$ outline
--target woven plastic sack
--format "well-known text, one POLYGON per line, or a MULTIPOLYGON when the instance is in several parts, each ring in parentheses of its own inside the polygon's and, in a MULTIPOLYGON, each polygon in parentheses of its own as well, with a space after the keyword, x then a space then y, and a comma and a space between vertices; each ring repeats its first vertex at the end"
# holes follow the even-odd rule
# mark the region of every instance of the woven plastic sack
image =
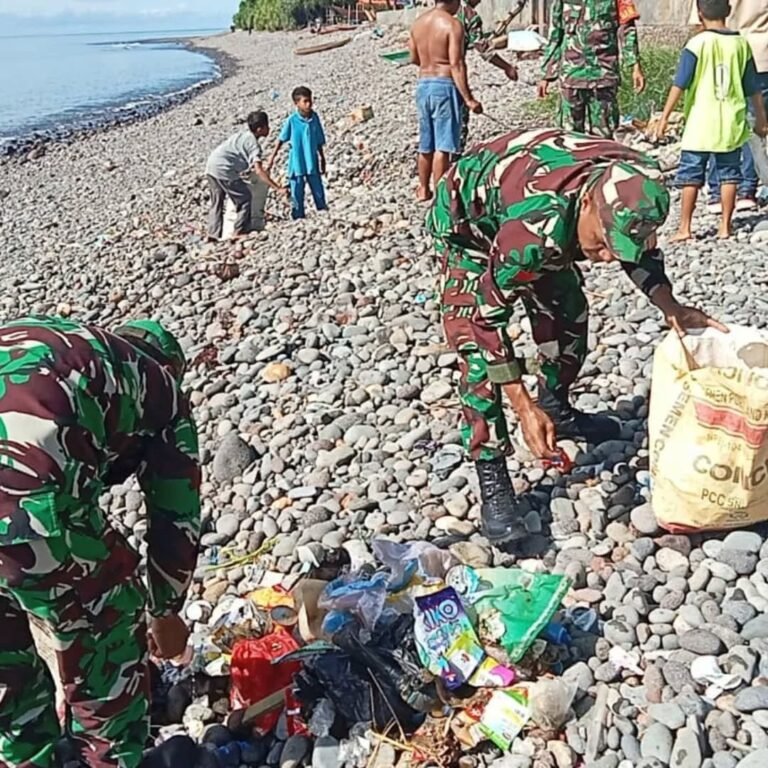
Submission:
POLYGON ((729 335, 710 330, 681 339, 671 332, 655 351, 649 423, 653 508, 660 525, 672 531, 739 528, 768 519, 768 444, 765 439, 768 428, 768 337, 751 328, 731 327, 729 335))

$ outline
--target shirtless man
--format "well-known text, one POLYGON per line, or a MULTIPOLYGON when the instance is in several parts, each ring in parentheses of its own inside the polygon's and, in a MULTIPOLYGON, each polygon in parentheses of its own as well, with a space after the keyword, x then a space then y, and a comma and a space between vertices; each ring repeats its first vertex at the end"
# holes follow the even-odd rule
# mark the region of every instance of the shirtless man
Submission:
POLYGON ((412 27, 410 38, 411 61, 419 67, 419 80, 416 93, 420 132, 419 153, 419 185, 417 197, 421 202, 432 198, 431 179, 436 184, 448 169, 451 156, 460 153, 462 106, 463 102, 472 113, 482 114, 482 105, 474 98, 468 85, 465 58, 465 33, 462 23, 454 17, 460 6, 459 0, 438 0, 434 8, 421 16, 412 27))

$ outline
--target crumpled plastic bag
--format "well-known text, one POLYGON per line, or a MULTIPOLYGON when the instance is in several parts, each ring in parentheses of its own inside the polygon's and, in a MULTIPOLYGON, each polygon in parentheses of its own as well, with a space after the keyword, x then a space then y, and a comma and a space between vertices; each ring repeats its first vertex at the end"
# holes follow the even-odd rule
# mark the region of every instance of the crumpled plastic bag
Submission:
MULTIPOLYGON (((367 577, 366 573, 353 573, 344 575, 330 582, 323 591, 318 601, 318 607, 332 614, 348 614, 356 618, 365 630, 372 632, 383 611, 387 595, 388 574, 380 572, 367 577)), ((327 616, 322 628, 326 634, 332 634, 336 627, 328 625, 327 616)))
POLYGON ((528 687, 531 719, 538 727, 548 731, 558 731, 566 722, 578 689, 578 683, 561 679, 542 679, 528 687))
POLYGON ((410 586, 415 575, 421 580, 430 579, 444 579, 449 570, 460 563, 458 559, 450 552, 423 541, 400 543, 385 539, 375 539, 372 544, 373 553, 383 565, 390 570, 392 575, 389 584, 390 591, 397 592, 410 586))
POLYGON ((320 653, 311 659, 304 655, 304 666, 295 679, 298 699, 311 708, 324 699, 329 699, 336 711, 336 724, 341 726, 340 735, 346 734, 358 722, 372 722, 377 729, 383 729, 395 718, 406 731, 412 732, 424 721, 424 714, 438 703, 437 693, 431 681, 426 680, 415 656, 412 617, 403 617, 378 633, 374 641, 366 644, 359 639, 359 626, 349 623, 333 637, 339 650, 320 653))
POLYGON ((465 606, 470 606, 476 612, 478 620, 478 633, 482 642, 500 645, 508 654, 511 662, 519 661, 550 622, 572 584, 566 576, 541 573, 532 573, 516 568, 489 568, 477 569, 462 565, 451 569, 446 578, 447 583, 457 591, 465 606))

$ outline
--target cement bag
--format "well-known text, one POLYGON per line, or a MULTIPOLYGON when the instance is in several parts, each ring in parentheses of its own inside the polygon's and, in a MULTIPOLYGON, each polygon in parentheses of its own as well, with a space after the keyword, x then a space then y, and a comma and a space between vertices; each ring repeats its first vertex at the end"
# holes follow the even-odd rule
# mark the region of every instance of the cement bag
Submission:
POLYGON ((768 427, 768 337, 750 328, 731 327, 731 334, 725 334, 709 329, 681 340, 673 331, 655 351, 649 423, 653 507, 660 524, 669 530, 724 529, 741 527, 768 519, 768 443, 765 438, 768 427))

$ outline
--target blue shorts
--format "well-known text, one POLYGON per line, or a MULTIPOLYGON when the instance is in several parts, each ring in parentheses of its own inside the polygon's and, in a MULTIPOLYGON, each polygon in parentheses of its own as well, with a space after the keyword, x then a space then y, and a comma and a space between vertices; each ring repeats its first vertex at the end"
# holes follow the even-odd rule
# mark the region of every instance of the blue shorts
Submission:
POLYGON ((419 78, 416 91, 416 97, 419 119, 419 130, 420 134, 419 153, 431 153, 436 151, 457 154, 460 150, 462 107, 463 101, 454 81, 450 77, 419 78))
POLYGON ((699 187, 704 186, 709 158, 712 157, 717 171, 717 176, 720 184, 738 184, 741 180, 741 149, 737 149, 730 152, 724 153, 682 150, 680 163, 675 180, 675 186, 695 186, 699 187))

